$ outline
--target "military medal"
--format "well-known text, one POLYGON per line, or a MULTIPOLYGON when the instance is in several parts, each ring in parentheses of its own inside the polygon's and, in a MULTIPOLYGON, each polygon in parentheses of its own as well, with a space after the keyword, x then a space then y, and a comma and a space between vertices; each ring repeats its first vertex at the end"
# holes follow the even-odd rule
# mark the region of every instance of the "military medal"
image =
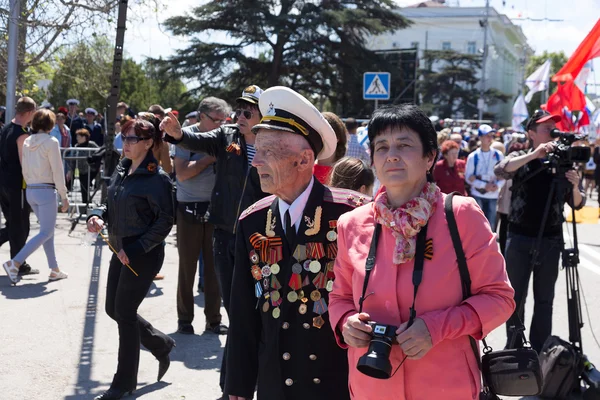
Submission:
POLYGON ((253 277, 257 280, 261 280, 262 278, 262 273, 260 267, 259 267, 256 265, 252 267, 251 272, 253 277))
POLYGON ((269 277, 271 274, 271 269, 269 265, 264 265, 261 271, 263 277, 269 277))
POLYGON ((319 301, 322 297, 320 292, 318 291, 320 290, 315 290, 311 292, 310 297, 313 302, 319 301))
POLYGON ((298 310, 300 314, 304 315, 305 314, 307 313, 307 305, 303 303, 303 304, 300 305, 298 310))
POLYGON ((298 261, 306 259, 306 246, 304 245, 297 245, 297 246, 293 254, 293 257, 298 261))
POLYGON ((271 294, 271 303, 275 306, 279 305, 277 304, 281 298, 279 291, 272 291, 271 294))
POLYGON ((279 264, 275 263, 271 265, 270 270, 271 268, 271 273, 276 275, 277 274, 280 272, 280 268, 279 264))
POLYGON ((301 277, 299 274, 295 273, 290 277, 289 286, 294 290, 299 290, 302 286, 302 282, 301 277))
POLYGON ((325 276, 322 272, 319 272, 317 276, 312 281, 314 285, 317 289, 321 289, 325 288, 327 280, 325 276))
POLYGON ((337 244, 337 242, 333 242, 328 244, 327 245, 327 258, 331 259, 335 259, 337 256, 338 249, 337 244))
POLYGON ((314 219, 311 220, 308 216, 304 217, 306 224, 309 229, 306 230, 305 233, 306 236, 313 236, 319 233, 320 229, 321 220, 322 208, 321 206, 318 206, 315 211, 314 219))
POLYGON ((278 319, 280 316, 280 312, 281 314, 279 307, 277 307, 273 309, 272 314, 273 318, 278 319))
POLYGON ((257 264, 259 263, 259 257, 255 250, 251 250, 249 254, 251 262, 256 265, 257 264))
POLYGON ((310 281, 308 275, 305 275, 304 280, 302 284, 302 287, 306 287, 306 286, 310 285, 310 281))
POLYGON ((310 266, 311 260, 305 260, 303 264, 303 268, 305 271, 309 271, 310 270, 310 266))
POLYGON ((318 316, 313 318, 313 327, 320 329, 325 323, 325 322, 321 316, 321 315, 318 316))
POLYGON ((267 301, 266 300, 263 304, 263 305, 262 309, 265 313, 269 311, 270 305, 269 307, 269 302, 267 301))
POLYGON ((301 301, 305 302, 302 299, 306 298, 304 296, 304 292, 305 291, 301 290, 297 292, 298 294, 298 298, 302 300, 301 301))
POLYGON ((297 295, 296 291, 291 291, 287 294, 287 298, 289 302, 293 303, 297 301, 298 299, 298 293, 297 295))
POLYGON ((337 237, 337 234, 335 230, 337 226, 337 220, 332 220, 334 221, 329 221, 329 226, 332 230, 329 231, 326 235, 327 240, 331 242, 332 242, 336 241, 337 237))
POLYGON ((321 269, 321 265, 320 262, 315 260, 315 261, 310 262, 309 267, 310 272, 314 273, 318 273, 321 269))
POLYGON ((314 260, 318 260, 324 257, 325 255, 325 250, 323 244, 319 242, 314 242, 312 243, 307 243, 306 245, 307 251, 307 255, 310 259, 314 260))
POLYGON ((333 280, 329 280, 326 285, 326 289, 329 293, 330 292, 333 290, 333 280))
POLYGON ((263 281, 263 286, 266 291, 269 288, 270 284, 269 280, 268 278, 264 278, 263 281))
POLYGON ((295 274, 300 274, 302 271, 302 266, 300 264, 296 263, 292 266, 292 272, 295 274))
POLYGON ((255 295, 258 299, 259 298, 262 296, 263 290, 262 286, 260 282, 256 282, 255 287, 255 295))
POLYGON ((281 289, 282 286, 281 285, 279 281, 275 275, 271 275, 271 288, 277 290, 281 289))
POLYGON ((321 299, 315 302, 313 306, 313 312, 320 315, 324 314, 328 309, 327 303, 326 303, 325 299, 321 298, 321 299))
POLYGON ((267 236, 270 237, 274 237, 275 235, 276 217, 272 217, 272 211, 270 208, 267 213, 267 218, 265 230, 267 236))

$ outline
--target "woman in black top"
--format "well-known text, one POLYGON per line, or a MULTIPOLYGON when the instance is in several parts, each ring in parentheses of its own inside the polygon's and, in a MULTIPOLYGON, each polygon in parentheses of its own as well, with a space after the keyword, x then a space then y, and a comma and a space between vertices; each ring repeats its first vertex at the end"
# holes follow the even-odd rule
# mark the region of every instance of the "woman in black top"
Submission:
POLYGON ((107 314, 118 323, 119 335, 118 367, 109 390, 98 396, 95 400, 108 400, 119 399, 136 389, 140 349, 140 341, 159 361, 158 381, 166 372, 170 363, 169 354, 175 343, 173 339, 158 330, 136 313, 150 287, 153 279, 163 265, 165 240, 173 225, 172 182, 166 173, 159 168, 151 150, 162 143, 161 135, 150 122, 142 120, 131 120, 123 126, 123 157, 109 183, 107 204, 92 212, 87 223, 89 232, 99 232, 107 222, 110 243, 117 252, 110 261, 107 285, 106 306, 107 314), (135 275, 126 265, 130 266, 139 276, 135 275))

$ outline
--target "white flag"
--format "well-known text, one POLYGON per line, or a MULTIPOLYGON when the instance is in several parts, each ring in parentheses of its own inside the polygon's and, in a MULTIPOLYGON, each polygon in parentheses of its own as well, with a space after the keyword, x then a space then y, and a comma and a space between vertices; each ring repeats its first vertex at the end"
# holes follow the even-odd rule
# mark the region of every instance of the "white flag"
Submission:
POLYGON ((522 132, 523 130, 521 123, 526 120, 529 116, 525 100, 522 94, 519 95, 514 104, 512 112, 512 127, 514 131, 518 132, 522 132))
POLYGON ((540 66, 536 71, 528 77, 525 82, 526 86, 530 89, 525 98, 525 102, 529 103, 534 93, 546 90, 549 86, 549 82, 551 61, 548 59, 545 63, 540 66))

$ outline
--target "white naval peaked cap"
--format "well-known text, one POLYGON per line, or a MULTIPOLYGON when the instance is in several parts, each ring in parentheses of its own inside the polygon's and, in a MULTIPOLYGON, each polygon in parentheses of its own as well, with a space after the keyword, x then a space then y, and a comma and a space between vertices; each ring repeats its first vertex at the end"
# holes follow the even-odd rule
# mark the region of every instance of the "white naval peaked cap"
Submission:
POLYGON ((79 100, 75 99, 70 99, 66 101, 66 104, 69 105, 78 105, 80 104, 79 100))
POLYGON ((86 108, 85 111, 86 114, 91 114, 98 115, 98 113, 95 109, 91 108, 86 108))
POLYGON ((303 136, 309 143, 315 154, 315 158, 319 160, 330 158, 334 153, 337 143, 337 138, 333 129, 316 107, 304 97, 290 88, 281 86, 275 86, 264 91, 259 100, 259 108, 263 116, 260 123, 252 128, 255 133, 260 129, 268 129, 293 133, 303 136))

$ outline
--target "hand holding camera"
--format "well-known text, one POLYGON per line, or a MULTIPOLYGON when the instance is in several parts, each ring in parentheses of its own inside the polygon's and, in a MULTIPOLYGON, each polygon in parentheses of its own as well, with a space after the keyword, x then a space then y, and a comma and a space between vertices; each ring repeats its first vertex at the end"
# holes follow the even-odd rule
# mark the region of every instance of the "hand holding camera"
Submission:
POLYGON ((372 338, 372 334, 373 330, 371 325, 367 324, 370 320, 369 314, 362 312, 364 313, 356 313, 348 318, 342 328, 342 334, 345 342, 349 347, 363 348, 368 346, 372 338))
POLYGON ((406 356, 410 359, 421 359, 433 346, 431 336, 429 331, 423 319, 417 318, 412 325, 408 328, 408 322, 403 323, 396 331, 398 342, 406 356))

